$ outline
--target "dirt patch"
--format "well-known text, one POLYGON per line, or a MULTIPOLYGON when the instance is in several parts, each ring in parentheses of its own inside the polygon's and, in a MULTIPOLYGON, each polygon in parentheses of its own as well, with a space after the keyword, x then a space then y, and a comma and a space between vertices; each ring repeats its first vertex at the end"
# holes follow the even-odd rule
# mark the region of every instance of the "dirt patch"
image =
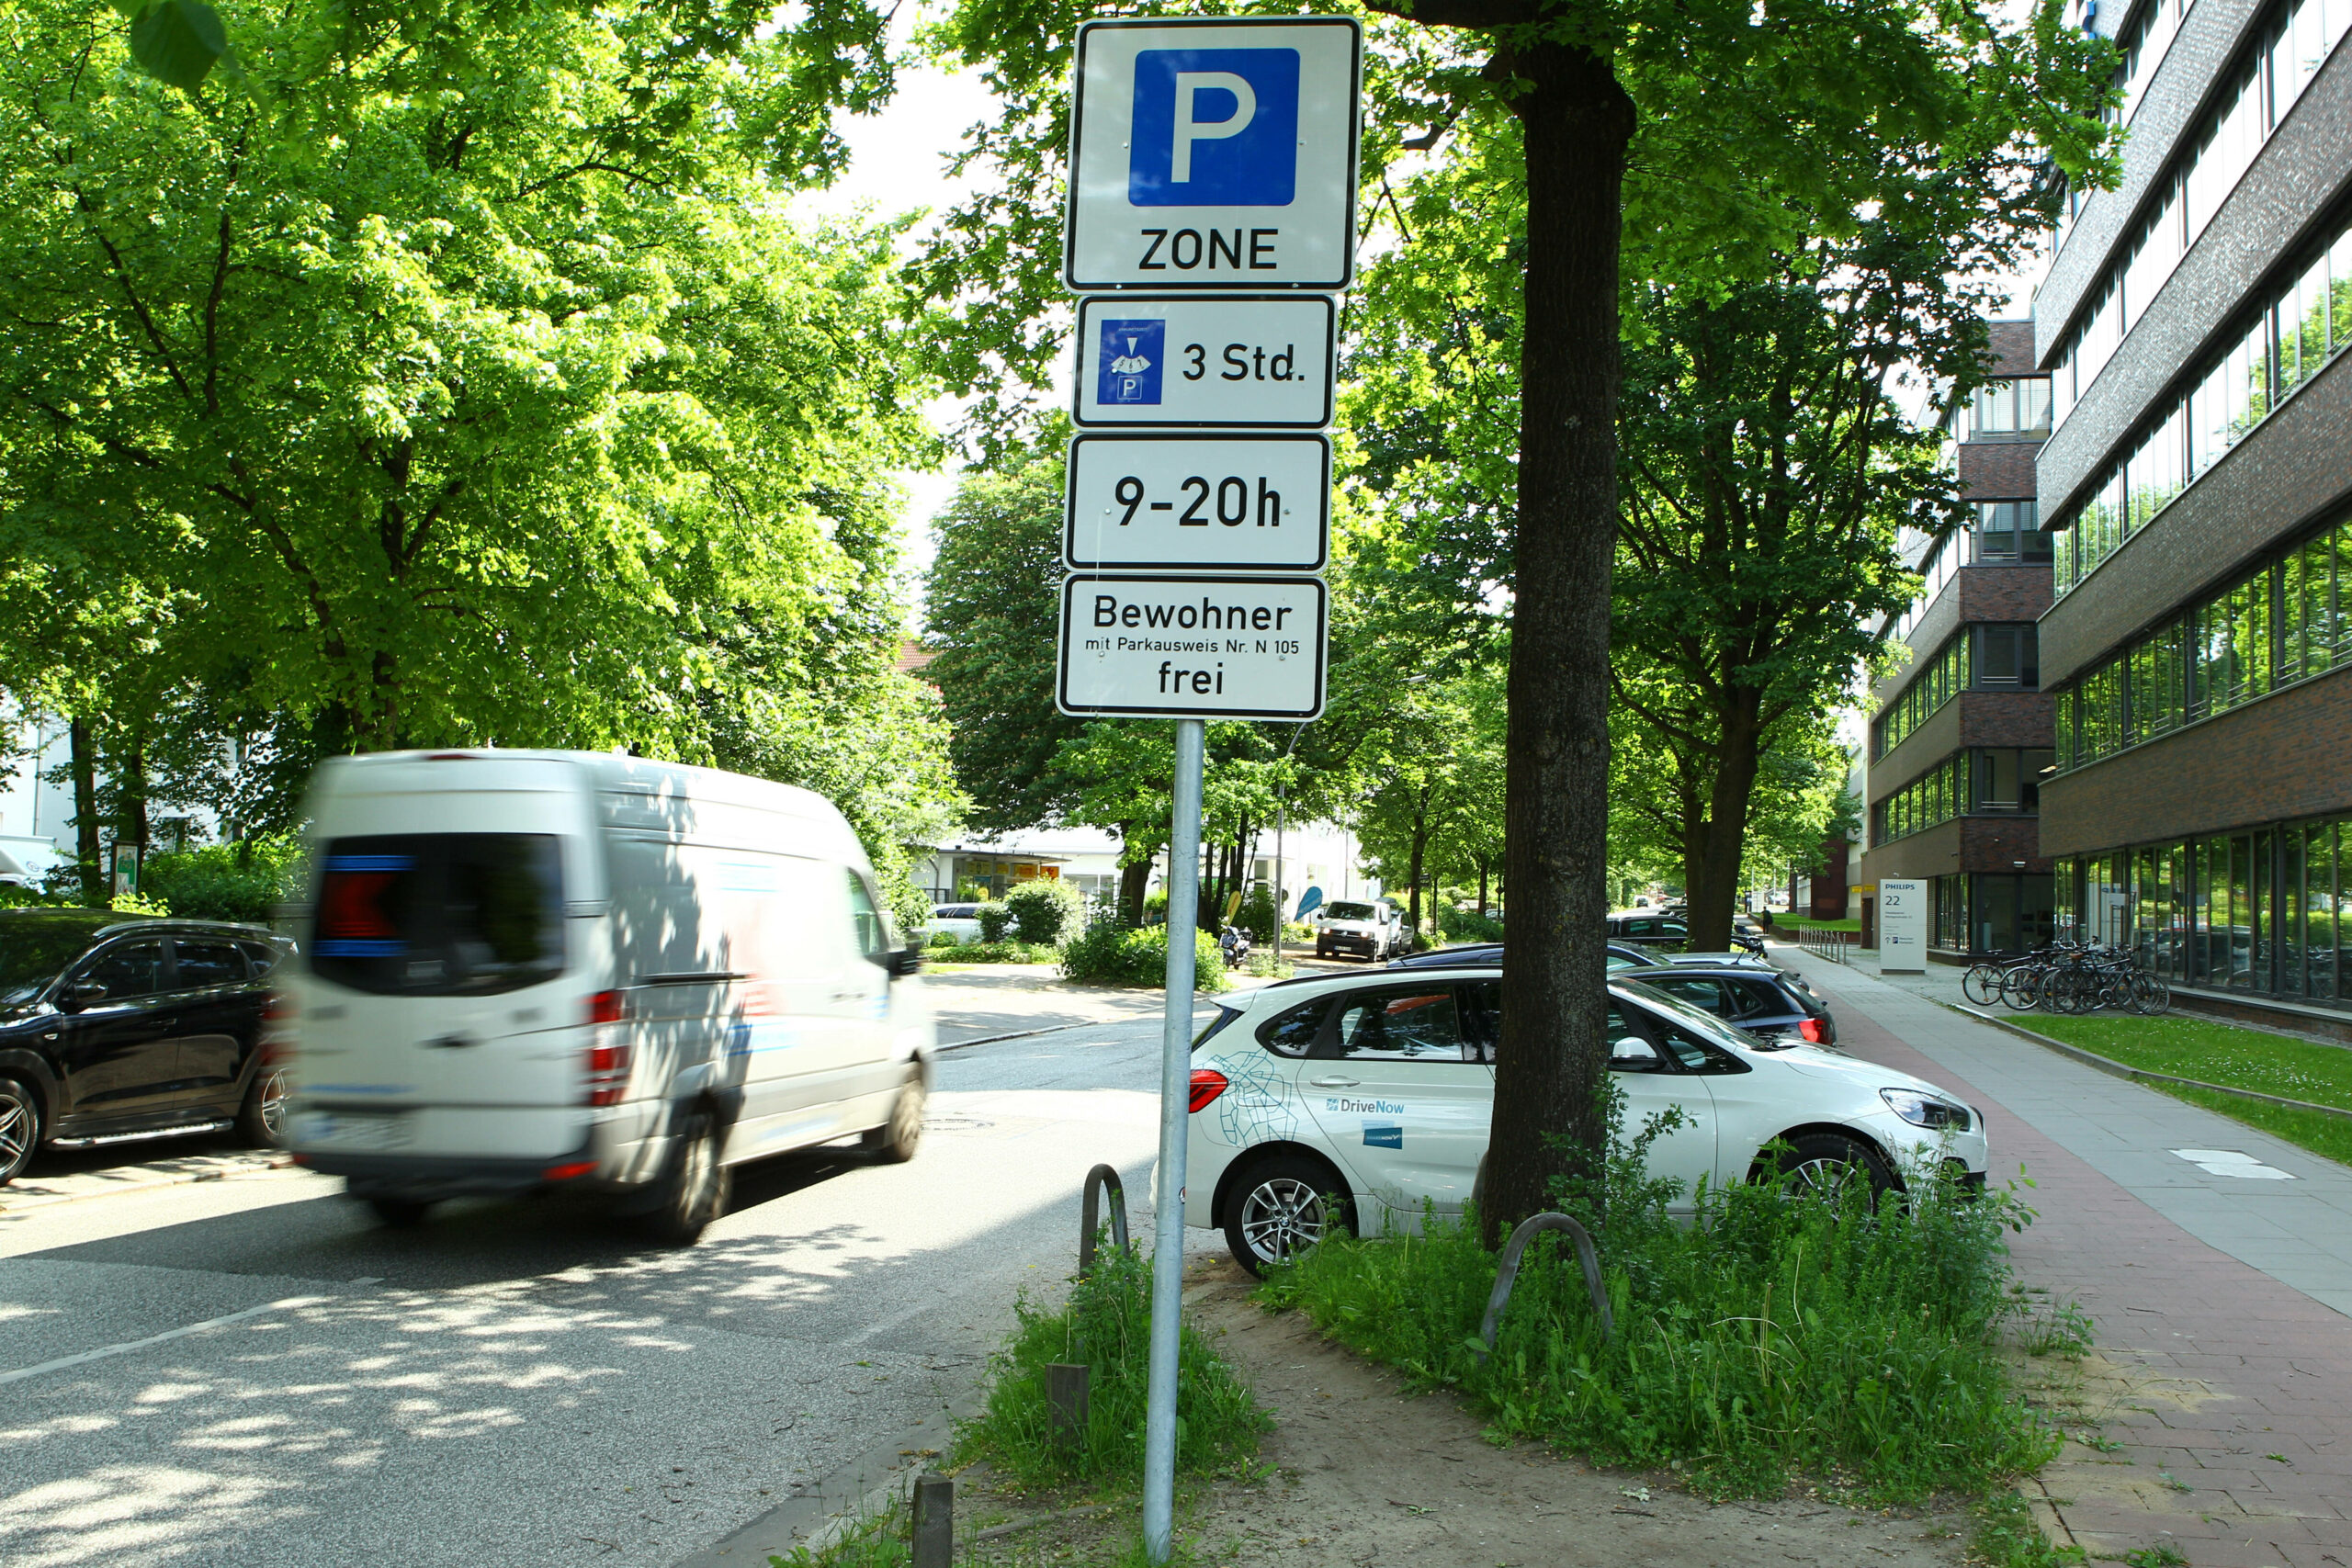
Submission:
POLYGON ((1323 1339, 1299 1314, 1268 1314, 1247 1300, 1253 1282, 1228 1262, 1199 1267, 1188 1295, 1195 1316, 1277 1418, 1260 1456, 1272 1473, 1256 1484, 1219 1483, 1197 1499, 1186 1523, 1204 1563, 1325 1568, 1405 1562, 1421 1568, 1545 1568, 1560 1565, 1729 1568, 1781 1562, 1868 1562, 1943 1568, 1961 1562, 1970 1520, 1961 1509, 1879 1514, 1838 1506, 1809 1497, 1713 1504, 1682 1489, 1673 1476, 1597 1470, 1529 1443, 1498 1449, 1483 1438, 1480 1422, 1449 1393, 1412 1393, 1399 1374, 1370 1364, 1323 1339))

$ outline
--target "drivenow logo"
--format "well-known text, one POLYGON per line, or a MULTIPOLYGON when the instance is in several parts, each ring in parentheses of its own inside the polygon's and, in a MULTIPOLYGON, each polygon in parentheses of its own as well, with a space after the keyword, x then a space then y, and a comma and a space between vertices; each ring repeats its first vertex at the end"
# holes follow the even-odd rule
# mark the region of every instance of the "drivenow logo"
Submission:
POLYGON ((1285 207, 1296 195, 1301 56, 1295 48, 1143 50, 1136 57, 1128 199, 1137 207, 1231 206, 1285 207))

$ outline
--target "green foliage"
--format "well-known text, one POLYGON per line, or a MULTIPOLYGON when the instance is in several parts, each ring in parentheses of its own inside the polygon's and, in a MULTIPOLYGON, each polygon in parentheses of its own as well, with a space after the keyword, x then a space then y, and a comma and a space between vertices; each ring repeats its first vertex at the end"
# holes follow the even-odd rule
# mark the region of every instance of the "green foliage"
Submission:
POLYGON ((1002 942, 1013 925, 1013 912, 1001 901, 986 901, 974 906, 974 917, 978 924, 982 942, 988 943, 1002 942))
POLYGON ((1051 945, 1077 932, 1084 916, 1084 897, 1074 885, 1058 879, 1040 878, 1018 885, 1004 897, 1003 907, 1011 913, 1017 936, 1023 942, 1051 945))
POLYGON ((18 884, 0 885, 0 908, 72 907, 77 903, 76 899, 63 892, 55 892, 18 884))
POLYGON ((1250 936, 1253 942, 1271 945, 1274 940, 1278 913, 1272 889, 1261 884, 1252 886, 1247 894, 1238 913, 1236 923, 1250 936))
POLYGON ((119 913, 167 917, 175 912, 170 905, 159 897, 136 891, 121 891, 113 895, 107 907, 119 913))
POLYGON ((1666 1213, 1677 1184, 1647 1176, 1641 1155, 1667 1123, 1656 1119, 1634 1135, 1615 1137, 1597 1185, 1562 1190, 1563 1208, 1594 1224, 1618 1334, 1604 1343, 1575 1258, 1542 1237, 1527 1252, 1491 1358, 1478 1359, 1476 1330, 1498 1270, 1474 1224, 1430 1219, 1420 1238, 1328 1241, 1269 1280, 1264 1300, 1305 1311, 1333 1337, 1426 1382, 1461 1388, 1501 1433, 1549 1438, 1612 1463, 1677 1465, 1716 1492, 1772 1494, 1794 1474, 1848 1472, 1871 1499, 1917 1498, 1945 1488, 1979 1491, 2046 1459, 2053 1438, 2009 1390, 1997 1349, 2000 1325, 2017 1311, 2002 1235, 2031 1216, 2007 1193, 1972 1200, 1946 1182, 1873 1210, 1859 1188, 1836 1203, 1799 1195, 1781 1183, 1745 1184, 1699 1193, 1697 1224, 1679 1226, 1666 1213))
MULTIPOLYGON (((1168 929, 1164 924, 1136 929, 1098 920, 1062 948, 1061 971, 1070 980, 1092 984, 1165 987, 1168 955, 1168 929)), ((1229 984, 1216 940, 1205 931, 1195 931, 1195 990, 1212 994, 1228 989, 1229 984)))
POLYGON ((926 953, 926 959, 936 964, 1049 964, 1057 962, 1062 953, 1060 948, 1052 943, 1032 944, 1017 940, 962 943, 950 937, 946 942, 934 943, 926 953))
MULTIPOLYGON (((987 1459, 1022 1485, 1137 1478, 1141 1472, 1148 1364, 1151 1267, 1131 1249, 1107 1247, 1099 1251, 1091 1272, 1073 1281, 1066 1305, 1050 1312, 1025 1296, 1016 1308, 1017 1325, 1010 1344, 991 1359, 991 1379, 984 1412, 959 1434, 963 1453, 987 1459), (1077 1444, 1057 1444, 1051 1431, 1046 1396, 1046 1365, 1081 1363, 1089 1368, 1089 1422, 1077 1444)), ((1180 1470, 1202 1475, 1236 1473, 1255 1451, 1260 1435, 1272 1427, 1246 1386, 1188 1324, 1182 1330, 1179 1367, 1177 1460, 1180 1470)))
POLYGON ((177 852, 157 852, 150 856, 141 874, 143 891, 168 903, 175 915, 184 918, 267 924, 273 907, 300 896, 300 847, 290 836, 279 835, 242 844, 209 845, 177 852))
POLYGON ((2086 1554, 2078 1545, 2055 1545, 2041 1529, 2027 1500, 2016 1491, 2003 1490, 1987 1496, 1975 1506, 1977 1527, 1971 1545, 1970 1561, 1992 1568, 2068 1568, 2086 1562, 2086 1554))
POLYGON ((1442 936, 1452 942, 1494 942, 1504 941, 1503 922, 1474 910, 1445 905, 1438 910, 1438 925, 1442 936))
POLYGON ((2352 1110, 2352 1050, 2202 1018, 2177 1016, 2146 1019, 2103 1015, 2075 1017, 2034 1013, 2018 1021, 2028 1029, 2141 1069, 2352 1110))

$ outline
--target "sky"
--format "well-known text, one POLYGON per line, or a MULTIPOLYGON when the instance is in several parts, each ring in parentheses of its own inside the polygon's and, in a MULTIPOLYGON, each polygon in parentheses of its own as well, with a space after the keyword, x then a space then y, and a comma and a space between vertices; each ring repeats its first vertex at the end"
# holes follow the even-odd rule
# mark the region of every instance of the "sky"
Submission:
MULTIPOLYGON (((967 127, 993 116, 995 101, 977 71, 950 72, 927 64, 900 72, 898 91, 881 114, 867 117, 840 114, 834 122, 851 152, 848 173, 829 190, 805 192, 795 198, 794 211, 809 218, 847 217, 863 210, 881 219, 921 209, 939 216, 974 187, 972 182, 950 177, 947 164, 967 127)), ((951 497, 960 476, 956 465, 927 472, 903 472, 897 476, 909 498, 901 521, 906 562, 920 617, 920 584, 933 554, 929 522, 951 497)), ((945 428, 958 416, 956 401, 942 398, 929 411, 935 425, 945 428)), ((894 30, 902 48, 908 40, 909 23, 903 20, 894 30)))

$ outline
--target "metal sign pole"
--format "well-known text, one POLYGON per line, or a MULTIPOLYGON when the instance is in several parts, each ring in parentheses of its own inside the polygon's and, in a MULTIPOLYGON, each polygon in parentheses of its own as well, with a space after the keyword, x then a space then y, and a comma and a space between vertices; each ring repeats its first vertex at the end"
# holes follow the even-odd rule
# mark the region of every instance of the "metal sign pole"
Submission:
POLYGON ((1155 1198, 1156 1232, 1152 1292, 1143 1506, 1146 1554, 1152 1563, 1166 1563, 1171 1550, 1184 1222, 1182 1201, 1189 1129, 1190 1068, 1204 750, 1204 723, 1197 719, 1177 720, 1175 766, 1170 854, 1160 1142, 1155 1198))

